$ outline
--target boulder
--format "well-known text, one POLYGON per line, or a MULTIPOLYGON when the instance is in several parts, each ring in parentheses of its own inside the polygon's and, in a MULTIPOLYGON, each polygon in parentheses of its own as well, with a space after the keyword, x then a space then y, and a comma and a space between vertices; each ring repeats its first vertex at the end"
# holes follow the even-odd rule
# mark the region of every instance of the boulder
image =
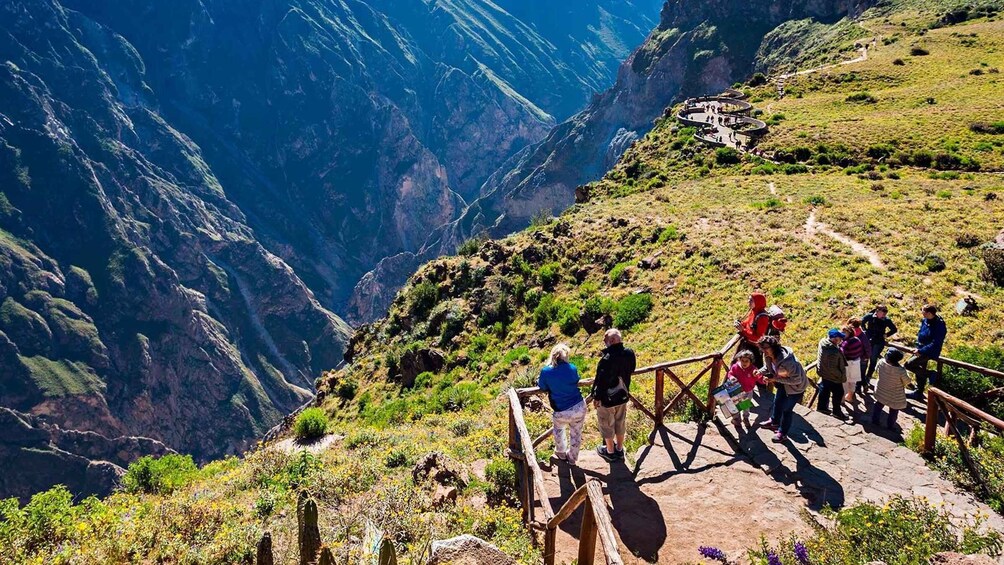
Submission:
POLYGON ((515 565, 515 561, 492 544, 471 535, 462 535, 457 537, 445 540, 437 540, 432 543, 429 565, 515 565))
POLYGON ((422 457, 412 469, 412 476, 415 484, 419 484, 427 480, 431 477, 438 485, 445 486, 455 486, 461 488, 465 488, 467 483, 463 478, 461 474, 447 459, 444 454, 437 452, 432 452, 422 457))
POLYGON ((575 203, 580 204, 588 202, 591 198, 591 194, 592 190, 590 185, 580 185, 575 190, 575 203))
POLYGON ((442 370, 446 363, 446 356, 442 351, 430 348, 423 348, 419 349, 406 351, 401 357, 399 367, 403 386, 410 388, 414 383, 417 376, 424 372, 438 372, 442 370))
POLYGON ((456 503, 459 492, 456 487, 452 486, 437 485, 436 489, 433 495, 433 506, 436 508, 442 508, 456 503))
POLYGON ((955 310, 958 315, 967 316, 975 315, 980 309, 980 307, 976 299, 970 296, 966 296, 958 301, 955 306, 955 310))

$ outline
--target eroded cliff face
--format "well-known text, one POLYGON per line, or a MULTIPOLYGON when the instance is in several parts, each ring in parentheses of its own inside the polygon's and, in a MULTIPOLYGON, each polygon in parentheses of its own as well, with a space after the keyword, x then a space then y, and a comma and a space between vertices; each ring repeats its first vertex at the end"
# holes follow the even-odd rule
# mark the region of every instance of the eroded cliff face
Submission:
MULTIPOLYGON (((0 193, 0 405, 47 418, 46 422, 68 433, 78 429, 127 442, 135 435, 158 441, 136 440, 132 455, 169 446, 203 458, 238 452, 285 414, 310 399, 314 376, 338 363, 350 327, 321 305, 288 265, 258 243, 242 212, 229 200, 195 144, 165 122, 144 79, 144 63, 122 36, 52 1, 6 2, 0 10, 0 193)), ((82 449, 65 472, 72 473, 95 451, 82 449)), ((26 492, 7 481, 0 495, 26 492)), ((59 466, 41 476, 58 482, 59 466)), ((21 449, 5 461, 37 451, 21 449)))
POLYGON ((497 237, 522 229, 540 211, 559 212, 573 204, 575 187, 599 179, 635 140, 647 133, 668 106, 686 97, 718 92, 737 81, 744 80, 753 68, 755 55, 766 35, 784 22, 809 18, 824 22, 833 22, 858 15, 869 5, 870 0, 770 0, 697 2, 689 0, 670 0, 662 9, 660 24, 620 68, 615 86, 594 98, 587 108, 554 128, 542 141, 521 151, 493 173, 459 219, 435 231, 419 252, 385 260, 358 285, 352 303, 354 316, 365 318, 384 311, 395 292, 418 265, 438 255, 452 253, 462 241, 483 232, 497 237), (382 297, 375 305, 373 296, 382 297))
MULTIPOLYGON (((384 257, 406 257, 422 250, 433 228, 455 221, 498 165, 537 141, 613 78, 613 70, 656 21, 659 0, 588 0, 559 7, 512 1, 347 0, 136 0, 14 0, 0 4, 0 366, 0 405, 64 430, 98 433, 107 438, 146 437, 203 459, 237 451, 310 398, 316 375, 339 364, 349 328, 334 312, 342 312, 357 281, 384 257)), ((21 494, 58 478, 56 473, 21 490, 8 480, 0 489, 21 494)), ((17 449, 4 454, 12 462, 35 448, 17 449)))

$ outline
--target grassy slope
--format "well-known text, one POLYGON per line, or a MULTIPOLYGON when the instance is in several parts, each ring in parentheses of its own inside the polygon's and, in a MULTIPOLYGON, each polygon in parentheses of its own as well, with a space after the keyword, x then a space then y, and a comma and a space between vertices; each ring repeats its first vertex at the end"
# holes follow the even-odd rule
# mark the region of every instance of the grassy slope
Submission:
MULTIPOLYGON (((469 532, 493 541, 525 561, 535 557, 515 509, 480 507, 487 485, 475 479, 453 510, 433 511, 430 487, 413 488, 409 465, 429 450, 442 450, 462 466, 501 456, 505 439, 503 390, 530 383, 552 342, 563 338, 571 344, 587 377, 591 376, 601 338, 581 331, 562 338, 557 325, 537 331, 527 305, 539 293, 541 264, 556 263, 560 279, 552 293, 559 301, 576 308, 592 295, 618 299, 639 289, 651 290, 655 304, 649 319, 626 333, 642 364, 704 352, 724 343, 752 288, 765 288, 792 320, 786 337, 803 358, 811 359, 815 341, 828 328, 882 300, 908 336, 914 329, 919 307, 928 301, 950 307, 962 291, 979 294, 983 310, 972 319, 947 314, 951 345, 1001 343, 1004 324, 1004 292, 983 282, 977 253, 956 246, 955 235, 966 232, 988 241, 1004 226, 1004 178, 994 173, 964 174, 953 180, 933 180, 928 171, 906 168, 851 175, 838 168, 791 175, 753 176, 754 163, 701 169, 714 161, 712 152, 694 146, 669 123, 662 123, 595 187, 593 201, 501 242, 498 262, 475 257, 442 258, 424 267, 413 280, 432 281, 438 288, 441 314, 449 298, 464 329, 445 344, 426 313, 407 314, 417 295, 414 286, 404 290, 390 317, 361 333, 356 361, 344 371, 324 375, 324 407, 335 417, 331 429, 347 436, 342 448, 324 451, 317 459, 301 460, 269 449, 209 467, 193 484, 169 496, 117 494, 68 526, 71 551, 101 561, 162 555, 178 561, 237 562, 264 530, 271 531, 278 554, 292 556, 295 545, 295 490, 306 487, 320 500, 322 536, 340 552, 352 551, 350 537, 363 535, 363 517, 374 522, 415 555, 428 539, 469 532), (420 378, 416 389, 404 390, 387 376, 387 366, 410 347, 440 347, 448 358, 447 370, 420 378), (890 269, 882 271, 826 236, 804 237, 810 196, 826 199, 816 211, 819 220, 875 249, 890 269), (662 267, 649 271, 630 267, 628 281, 612 285, 608 272, 619 262, 634 262, 662 250, 662 267), (502 332, 476 318, 504 301, 514 314, 502 332), (932 274, 917 259, 933 252, 946 260, 948 270, 932 274), (681 237, 657 239, 671 225, 681 237), (525 266, 512 258, 519 254, 531 257, 525 266), (987 202, 990 191, 1003 197, 987 202), (770 182, 778 194, 771 203, 770 182)), ((862 159, 868 146, 898 140, 902 151, 936 147, 949 137, 959 139, 959 153, 978 155, 985 169, 1001 167, 1000 146, 987 155, 977 150, 967 123, 1001 113, 1002 98, 991 91, 998 75, 969 76, 981 62, 1004 67, 996 46, 1004 37, 1004 21, 944 28, 878 48, 869 62, 840 69, 839 74, 855 73, 862 81, 836 82, 819 77, 800 78, 793 86, 802 96, 756 103, 786 115, 763 145, 782 149, 816 142, 844 143, 862 159), (861 106, 841 102, 866 86, 879 103, 861 106), (928 58, 903 56, 914 41, 931 49, 928 58), (966 47, 953 34, 977 34, 983 48, 966 47), (896 57, 909 58, 905 67, 891 64, 896 57), (921 102, 930 95, 938 101, 932 108, 921 102)), ((865 21, 878 32, 916 33, 893 22, 865 21)), ((640 445, 646 431, 635 411, 630 443, 640 445)), ((546 428, 546 415, 530 415, 533 432, 546 428)), ((592 423, 586 428, 589 446, 598 439, 592 423)), ((636 384, 641 397, 649 396, 645 379, 636 384)), ((1004 141, 1004 136, 979 136, 991 144, 1004 141)), ((480 253, 491 259, 491 244, 480 253)), ((765 99, 769 87, 753 94, 765 99)))

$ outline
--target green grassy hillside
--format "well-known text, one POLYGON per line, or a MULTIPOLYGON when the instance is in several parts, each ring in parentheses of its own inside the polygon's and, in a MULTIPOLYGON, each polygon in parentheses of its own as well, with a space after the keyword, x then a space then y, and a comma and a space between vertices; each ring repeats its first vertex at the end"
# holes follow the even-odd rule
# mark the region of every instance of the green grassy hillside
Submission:
MULTIPOLYGON (((409 559, 418 559, 429 540, 469 532, 491 541, 524 562, 537 558, 515 508, 496 503, 511 497, 504 455, 506 432, 504 390, 531 384, 551 345, 566 340, 586 378, 592 376, 603 333, 589 323, 607 313, 623 328, 642 365, 709 351, 726 343, 752 289, 764 289, 791 319, 785 338, 803 359, 812 360, 815 344, 826 330, 883 302, 909 339, 927 302, 943 306, 949 330, 949 350, 962 345, 984 347, 1004 344, 1004 289, 990 282, 981 247, 1004 230, 1004 128, 992 125, 1004 115, 999 69, 1004 66, 1004 21, 982 17, 962 24, 928 29, 942 14, 884 10, 861 23, 879 38, 867 61, 788 81, 788 96, 778 101, 772 84, 751 88, 752 100, 775 124, 761 146, 788 162, 777 166, 748 156, 730 165, 731 157, 694 144, 691 132, 665 119, 601 181, 590 186, 591 198, 556 218, 541 218, 528 230, 497 242, 471 241, 457 255, 425 264, 401 293, 386 318, 359 330, 350 346, 351 364, 321 376, 319 404, 330 416, 329 431, 345 437, 316 456, 270 448, 187 472, 177 489, 119 494, 73 507, 56 492, 39 499, 35 510, 48 516, 40 527, 12 503, 0 507, 0 542, 13 548, 1 557, 34 555, 38 560, 149 561, 231 563, 248 557, 263 531, 271 531, 278 555, 295 554, 295 492, 306 488, 320 501, 322 537, 340 557, 356 556, 366 520, 384 529, 409 559), (432 486, 412 480, 411 465, 431 450, 445 453, 470 478, 456 505, 435 507, 432 486), (809 223, 810 217, 873 251, 880 266, 809 223), (975 296, 982 308, 972 317, 955 316, 951 307, 964 295, 975 296), (640 259, 658 257, 656 268, 640 268, 640 259), (915 45, 930 54, 909 55, 915 45)), ((639 446, 649 428, 634 420, 628 447, 639 446)), ((543 431, 547 416, 530 413, 530 428, 543 431)), ((592 421, 587 426, 587 446, 598 440, 592 421)), ((643 399, 650 389, 642 378, 635 386, 643 399)))

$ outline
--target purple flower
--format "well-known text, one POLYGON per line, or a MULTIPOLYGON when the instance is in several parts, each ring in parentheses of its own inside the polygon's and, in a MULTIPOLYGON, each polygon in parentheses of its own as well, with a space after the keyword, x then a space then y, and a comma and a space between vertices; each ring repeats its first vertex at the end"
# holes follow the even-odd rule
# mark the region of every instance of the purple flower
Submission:
POLYGON ((805 545, 801 542, 794 542, 794 553, 800 565, 810 565, 809 553, 805 545))
POLYGON ((702 546, 698 548, 700 553, 705 558, 714 560, 723 563, 727 563, 727 559, 724 553, 720 549, 713 547, 706 546, 702 546))
POLYGON ((772 550, 768 550, 767 555, 768 565, 783 565, 782 561, 776 553, 772 550))

